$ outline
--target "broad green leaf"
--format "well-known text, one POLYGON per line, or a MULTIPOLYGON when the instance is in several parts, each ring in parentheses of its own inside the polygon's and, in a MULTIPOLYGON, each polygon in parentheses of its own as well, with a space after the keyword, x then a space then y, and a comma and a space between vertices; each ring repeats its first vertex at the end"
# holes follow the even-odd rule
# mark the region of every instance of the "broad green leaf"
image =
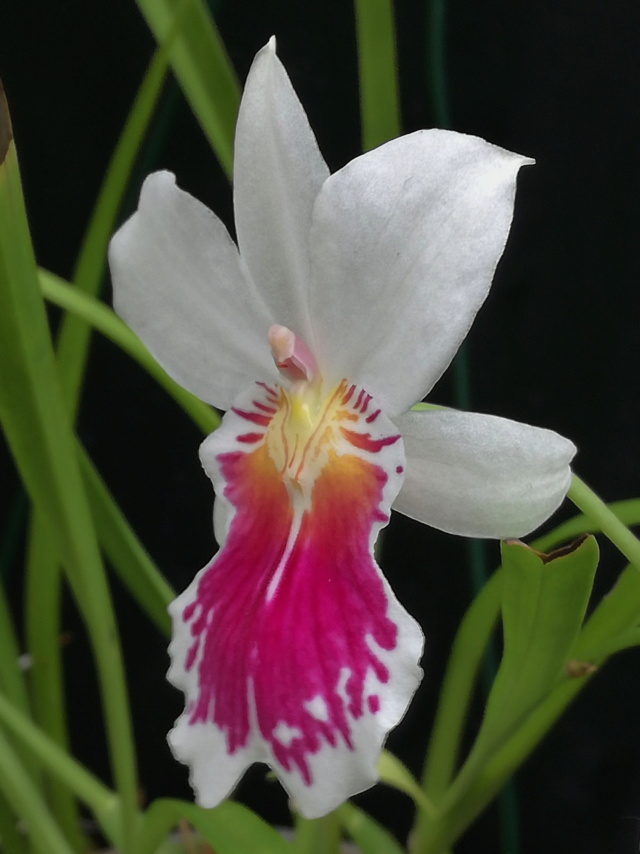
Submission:
POLYGON ((345 803, 335 811, 341 825, 350 838, 355 842, 362 854, 404 854, 404 850, 394 837, 382 826, 367 814, 350 803, 345 803))
POLYGON ((393 0, 354 0, 358 54, 362 147, 366 151, 400 135, 400 111, 393 0))
POLYGON ((577 659, 598 664, 605 656, 625 647, 625 639, 633 646, 633 633, 640 625, 640 572, 632 565, 625 569, 612 589, 600 602, 587 621, 575 645, 573 653, 577 659))
POLYGON ((176 16, 181 15, 180 31, 170 51, 170 62, 182 90, 227 176, 232 177, 233 145, 235 125, 240 98, 240 87, 217 30, 203 0, 135 0, 158 44, 164 40, 176 16))
POLYGON ((153 854, 172 828, 182 819, 189 821, 218 854, 291 854, 292 846, 270 826, 247 808, 235 802, 227 801, 212 809, 205 809, 191 803, 173 799, 161 799, 153 802, 144 815, 136 841, 135 854, 153 854))
POLYGON ((531 751, 586 681, 573 675, 570 663, 583 620, 598 560, 598 549, 594 537, 585 538, 550 556, 540 555, 520 542, 503 543, 502 600, 505 653, 488 700, 483 724, 467 761, 454 781, 437 802, 438 812, 433 820, 419 822, 415 839, 415 854, 436 854, 451 844, 497 793, 511 774, 531 751))
POLYGON ((488 700, 482 728, 477 740, 475 751, 487 740, 503 739, 519 721, 561 682, 568 678, 566 668, 574 644, 583 622, 600 554, 595 538, 589 536, 551 555, 541 555, 519 541, 502 543, 503 587, 502 610, 504 645, 503 658, 488 700))
MULTIPOLYGON (((640 623, 640 574, 632 567, 628 567, 610 594, 603 599, 580 632, 568 654, 568 661, 575 660, 574 678, 565 678, 514 728, 492 755, 465 768, 452 783, 465 718, 484 648, 497 617, 505 572, 501 567, 474 600, 463 620, 455 640, 441 695, 436 721, 433 728, 424 775, 424 789, 437 805, 439 813, 434 821, 419 815, 413 835, 415 854, 434 854, 445 850, 484 808, 544 736, 567 706, 586 683, 590 664, 598 664, 611 647, 610 637, 631 643, 635 638, 623 634, 640 623), (581 661, 588 666, 580 672, 581 661), (605 653, 600 659, 597 651, 605 653)), ((545 549, 557 544, 565 535, 599 529, 600 524, 579 516, 534 542, 535 549, 545 549)), ((630 523, 636 518, 633 506, 621 503, 610 508, 630 523)))

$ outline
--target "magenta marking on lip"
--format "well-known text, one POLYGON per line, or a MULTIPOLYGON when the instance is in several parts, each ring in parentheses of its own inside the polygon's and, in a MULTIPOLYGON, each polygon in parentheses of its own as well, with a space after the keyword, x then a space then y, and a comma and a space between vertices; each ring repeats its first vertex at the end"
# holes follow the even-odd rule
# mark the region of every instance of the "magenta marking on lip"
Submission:
POLYGON ((237 436, 237 440, 242 443, 253 444, 261 441, 264 437, 264 433, 247 433, 245 434, 241 434, 237 436))
POLYGON ((376 695, 370 695, 367 699, 367 703, 370 713, 374 714, 378 712, 380 708, 380 698, 376 695))
POLYGON ((350 400, 355 392, 356 386, 352 384, 347 390, 343 396, 341 400, 341 405, 347 404, 350 400))
POLYGON ((232 407, 232 411, 239 416, 248 421, 266 427, 271 422, 271 416, 239 409, 235 407, 232 407))
POLYGON ((355 447, 374 453, 378 452, 384 447, 395 443, 401 438, 400 434, 384 437, 380 439, 373 439, 368 433, 364 434, 358 433, 341 426, 340 431, 349 442, 355 447))

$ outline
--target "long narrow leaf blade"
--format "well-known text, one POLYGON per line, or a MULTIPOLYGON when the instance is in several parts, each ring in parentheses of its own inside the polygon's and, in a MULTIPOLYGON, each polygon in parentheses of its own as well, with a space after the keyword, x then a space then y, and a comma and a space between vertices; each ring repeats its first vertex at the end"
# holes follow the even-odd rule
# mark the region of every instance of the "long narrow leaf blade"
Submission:
POLYGON ((0 304, 0 341, 0 419, 7 441, 31 499, 45 522, 49 535, 64 566, 88 627, 98 665, 114 771, 124 803, 125 839, 132 833, 137 792, 133 747, 120 649, 96 538, 77 462, 75 440, 70 428, 56 372, 55 359, 39 285, 26 216, 7 105, 0 92, 0 304))
POLYGON ((175 593, 161 575, 153 562, 135 535, 85 452, 81 450, 80 462, 93 515, 102 548, 121 581, 149 617, 166 636, 170 634, 171 624, 167 608, 175 593))
POLYGON ((232 170, 234 130, 240 98, 240 87, 212 18, 202 0, 188 0, 183 12, 184 0, 135 0, 158 44, 163 41, 176 15, 184 14, 180 32, 171 51, 171 64, 182 90, 225 172, 230 178, 232 170))
POLYGON ((400 117, 399 93, 393 5, 392 0, 355 0, 355 10, 358 53, 362 145, 364 152, 400 135, 400 117))

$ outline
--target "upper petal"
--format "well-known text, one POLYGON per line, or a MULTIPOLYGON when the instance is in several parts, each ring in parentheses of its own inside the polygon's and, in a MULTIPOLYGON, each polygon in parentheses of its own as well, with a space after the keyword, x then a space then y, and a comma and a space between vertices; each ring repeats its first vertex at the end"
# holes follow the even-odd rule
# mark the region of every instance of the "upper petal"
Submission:
POLYGON ((426 394, 446 368, 466 334, 489 289, 496 265, 503 251, 512 218, 517 170, 529 160, 474 137, 442 130, 428 130, 398 138, 350 162, 326 181, 315 203, 311 236, 312 281, 310 304, 317 361, 331 378, 348 375, 374 395, 391 417, 404 411, 426 394))
POLYGON ((142 187, 138 210, 120 229, 111 241, 109 255, 114 291, 114 308, 138 335, 160 363, 177 382, 201 398, 224 410, 231 405, 239 390, 257 378, 268 379, 276 374, 270 354, 266 336, 272 321, 224 226, 204 205, 177 187, 172 173, 158 172, 149 176, 142 187))
POLYGON ((234 159, 234 197, 236 229, 240 251, 277 323, 287 326, 310 344, 308 318, 309 251, 308 242, 313 202, 329 174, 304 111, 275 52, 275 38, 257 54, 247 79, 237 122, 234 159))
POLYGON ((448 410, 440 411, 409 412, 395 420, 404 437, 407 471, 403 487, 393 507, 411 517, 447 532, 466 536, 499 538, 520 537, 535 529, 557 508, 565 496, 571 480, 569 464, 576 451, 573 443, 552 431, 493 416, 448 410))

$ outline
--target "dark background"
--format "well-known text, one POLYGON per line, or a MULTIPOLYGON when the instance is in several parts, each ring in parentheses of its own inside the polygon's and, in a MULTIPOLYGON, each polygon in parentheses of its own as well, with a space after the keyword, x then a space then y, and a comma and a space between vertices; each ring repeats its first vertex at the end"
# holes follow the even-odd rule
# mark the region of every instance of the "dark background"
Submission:
MULTIPOLYGON (((447 63, 452 126, 537 159, 537 165, 521 174, 514 227, 492 291, 473 328, 467 347, 473 408, 556 429, 579 445, 576 470, 606 501, 640 495, 640 405, 639 348, 640 7, 629 0, 561 0, 514 4, 501 0, 452 0, 447 9, 447 63)), ((41 264, 68 278, 108 159, 154 46, 132 0, 0 0, 0 69, 11 109, 37 257, 41 264)), ((212 554, 211 489, 196 460, 200 435, 174 404, 116 348, 95 338, 79 425, 80 434, 134 527, 173 586, 181 590, 212 554)), ((629 651, 608 664, 519 773, 514 787, 522 853, 577 851, 588 854, 637 852, 640 840, 640 657, 629 651)), ((272 33, 332 171, 360 152, 352 3, 272 0, 222 0, 217 9, 220 30, 242 81, 254 54, 272 33)), ((424 682, 406 720, 389 741, 416 773, 452 636, 472 593, 465 543, 395 516, 385 542, 384 566, 398 596, 423 625, 427 639, 424 682)), ((185 769, 170 760, 164 734, 180 711, 181 697, 163 682, 167 662, 164 642, 114 582, 135 711, 142 781, 149 796, 189 796, 185 769)), ((179 182, 231 224, 230 189, 174 84, 168 84, 125 209, 132 210, 142 176, 160 166, 176 171, 179 182)), ((405 132, 436 123, 429 88, 427 3, 397 2, 399 55, 405 132)), ((74 744, 77 755, 107 777, 100 717, 83 632, 71 604, 65 621, 74 638, 66 650, 74 744)), ((286 821, 283 795, 254 768, 239 791, 252 806, 273 819, 286 821)), ((402 834, 406 831, 410 812, 405 798, 379 788, 359 800, 402 834)), ((499 850, 499 812, 493 809, 465 836, 459 851, 499 850)), ((0 525, 9 525, 19 504, 17 480, 4 446, 0 456, 0 525)), ((623 562, 606 546, 596 589, 607 591, 623 562)), ((5 579, 18 608, 21 584, 19 551, 5 579)), ((432 398, 448 405, 457 402, 453 378, 446 376, 432 398)), ((484 550, 489 568, 496 563, 497 547, 489 543, 484 550)))

